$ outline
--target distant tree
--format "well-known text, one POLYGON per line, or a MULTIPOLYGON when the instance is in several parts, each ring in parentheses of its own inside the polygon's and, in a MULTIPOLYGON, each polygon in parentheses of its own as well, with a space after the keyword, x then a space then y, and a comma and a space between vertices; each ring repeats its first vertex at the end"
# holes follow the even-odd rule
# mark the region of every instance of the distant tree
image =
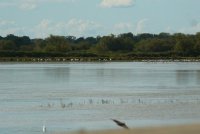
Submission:
POLYGON ((10 40, 14 41, 17 40, 18 37, 12 34, 8 34, 5 38, 5 40, 10 40))
POLYGON ((161 53, 172 52, 181 56, 200 56, 200 32, 195 35, 191 35, 180 33, 171 34, 167 33, 154 34, 146 33, 134 35, 130 32, 128 33, 124 33, 117 35, 112 34, 107 36, 87 37, 81 37, 77 38, 73 36, 58 36, 52 35, 44 39, 31 39, 27 36, 17 36, 10 34, 5 37, 0 37, 0 51, 18 51, 27 52, 25 51, 34 52, 43 52, 41 53, 50 52, 58 52, 66 53, 64 52, 87 53, 96 53, 106 55, 126 53, 129 54, 140 52, 145 54, 150 52, 151 54, 156 53, 156 54, 161 53))
POLYGON ((77 44, 75 44, 72 46, 73 50, 86 50, 90 49, 91 45, 91 43, 90 45, 87 41, 83 41, 77 44))
POLYGON ((102 37, 96 46, 96 50, 99 52, 102 52, 109 51, 109 49, 108 44, 111 43, 112 37, 107 36, 103 36, 105 37, 102 37))
POLYGON ((182 34, 181 34, 177 34, 176 36, 175 34, 176 42, 176 43, 174 47, 174 51, 178 53, 182 53, 188 55, 188 54, 192 55, 194 48, 195 43, 192 37, 191 39, 191 36, 182 34))
POLYGON ((97 45, 97 50, 104 51, 114 51, 112 52, 121 51, 131 51, 133 50, 134 42, 132 39, 133 38, 121 36, 116 37, 113 35, 109 35, 111 36, 105 36, 101 38, 97 45))
POLYGON ((33 51, 42 52, 43 52, 46 46, 45 40, 41 39, 33 39, 32 41, 34 45, 33 51))
POLYGON ((134 49, 135 45, 135 41, 133 39, 133 35, 132 37, 128 36, 123 37, 117 38, 117 42, 121 43, 120 44, 119 49, 121 49, 123 52, 123 50, 126 51, 132 51, 134 49))
POLYGON ((65 38, 67 42, 72 43, 74 43, 76 39, 76 37, 74 36, 66 36, 65 38))
POLYGON ((92 45, 97 44, 97 38, 92 37, 88 37, 84 40, 87 42, 92 45))
POLYGON ((195 37, 196 43, 195 41, 194 49, 195 53, 200 54, 200 32, 198 32, 195 37))
POLYGON ((0 50, 2 50, 11 51, 16 50, 16 46, 14 42, 10 40, 0 40, 0 50))
POLYGON ((134 36, 134 40, 138 42, 142 40, 151 39, 157 37, 153 34, 147 33, 143 33, 141 34, 136 35, 138 36, 134 36))
POLYGON ((8 35, 4 38, 7 40, 13 41, 19 50, 21 46, 27 45, 31 45, 31 41, 29 37, 27 36, 25 36, 19 37, 12 34, 8 35))
POLYGON ((126 38, 133 39, 134 37, 134 35, 130 32, 128 33, 124 33, 117 36, 121 38, 126 38))
POLYGON ((75 43, 79 43, 85 41, 84 37, 79 37, 81 38, 76 39, 75 43))
POLYGON ((45 39, 46 45, 45 50, 48 52, 67 52, 71 50, 71 46, 69 44, 66 40, 65 37, 61 36, 57 36, 51 35, 51 36, 45 39))
POLYGON ((164 39, 163 38, 165 39, 170 37, 170 33, 165 33, 164 32, 160 33, 157 37, 160 39, 164 39))
POLYGON ((81 38, 76 39, 75 44, 72 45, 72 50, 87 50, 91 48, 93 44, 94 46, 97 42, 97 39, 93 37, 89 37, 85 38, 83 37, 79 37, 81 38))
POLYGON ((169 41, 171 40, 160 39, 157 38, 153 39, 149 39, 143 40, 138 43, 137 42, 136 49, 137 51, 142 52, 171 52, 169 51, 173 50, 173 46, 172 42, 169 41))

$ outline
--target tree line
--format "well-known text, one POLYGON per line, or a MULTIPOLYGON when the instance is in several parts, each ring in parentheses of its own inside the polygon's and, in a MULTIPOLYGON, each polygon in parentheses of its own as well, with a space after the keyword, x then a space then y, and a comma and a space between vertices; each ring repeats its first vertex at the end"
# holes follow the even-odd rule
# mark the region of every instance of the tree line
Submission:
POLYGON ((44 56, 42 57, 55 56, 68 56, 72 55, 81 57, 82 56, 115 55, 137 56, 138 55, 142 56, 147 55, 156 55, 169 56, 174 55, 188 57, 190 56, 195 57, 200 56, 200 32, 195 34, 189 34, 177 33, 173 34, 165 33, 156 34, 144 33, 136 35, 129 33, 125 33, 117 35, 113 35, 113 34, 105 36, 89 37, 85 37, 87 38, 81 37, 77 38, 73 36, 61 36, 51 35, 44 39, 31 39, 27 36, 16 36, 12 34, 8 35, 5 37, 0 37, 0 57, 25 56, 32 56, 37 57, 44 56))

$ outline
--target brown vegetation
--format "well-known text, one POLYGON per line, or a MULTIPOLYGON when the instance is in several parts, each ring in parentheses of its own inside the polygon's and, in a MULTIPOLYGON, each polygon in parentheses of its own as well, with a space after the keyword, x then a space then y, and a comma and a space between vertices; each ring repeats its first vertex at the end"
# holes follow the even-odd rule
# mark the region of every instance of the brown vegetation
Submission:
MULTIPOLYGON (((200 125, 196 124, 194 125, 188 125, 176 126, 160 127, 144 128, 138 128, 127 130, 116 130, 100 131, 92 131, 90 132, 82 131, 71 133, 72 134, 199 134, 200 132, 200 125)), ((60 134, 68 134, 66 133, 57 133, 60 134)))

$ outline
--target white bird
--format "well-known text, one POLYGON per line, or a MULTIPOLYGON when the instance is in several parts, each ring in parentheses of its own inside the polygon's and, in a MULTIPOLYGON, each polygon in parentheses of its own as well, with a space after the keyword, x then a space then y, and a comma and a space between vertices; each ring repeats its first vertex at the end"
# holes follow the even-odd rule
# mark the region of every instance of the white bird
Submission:
POLYGON ((42 128, 43 133, 47 132, 46 131, 46 126, 44 124, 42 128))

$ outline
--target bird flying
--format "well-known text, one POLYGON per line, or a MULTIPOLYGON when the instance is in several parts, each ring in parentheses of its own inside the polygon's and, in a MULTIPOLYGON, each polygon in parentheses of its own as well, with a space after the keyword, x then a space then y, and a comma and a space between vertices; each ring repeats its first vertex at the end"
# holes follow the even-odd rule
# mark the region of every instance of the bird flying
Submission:
POLYGON ((125 128, 125 129, 129 129, 127 125, 123 122, 119 121, 115 119, 110 119, 113 121, 119 126, 125 128))

